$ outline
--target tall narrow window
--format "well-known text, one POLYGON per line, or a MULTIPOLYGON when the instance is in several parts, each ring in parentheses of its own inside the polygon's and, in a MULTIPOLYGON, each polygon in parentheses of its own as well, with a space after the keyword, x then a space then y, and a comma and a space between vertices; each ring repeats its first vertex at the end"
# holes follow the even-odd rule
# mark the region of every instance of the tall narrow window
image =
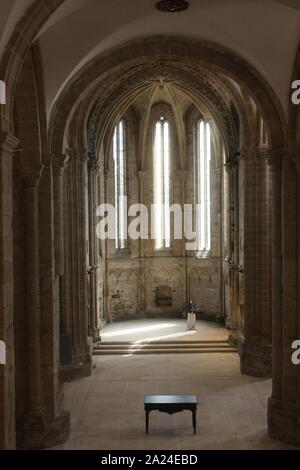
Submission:
POLYGON ((197 252, 207 252, 211 250, 211 186, 210 182, 211 174, 211 131, 209 123, 207 123, 202 120, 198 122, 197 131, 197 151, 196 174, 197 211, 197 252))
POLYGON ((113 142, 114 174, 115 172, 115 212, 116 216, 115 225, 116 234, 115 239, 115 245, 116 249, 125 249, 126 239, 127 214, 126 193, 126 138, 125 123, 122 119, 115 128, 113 142))
POLYGON ((171 248, 170 210, 170 124, 163 116, 155 123, 154 148, 154 191, 155 213, 155 249, 171 248))

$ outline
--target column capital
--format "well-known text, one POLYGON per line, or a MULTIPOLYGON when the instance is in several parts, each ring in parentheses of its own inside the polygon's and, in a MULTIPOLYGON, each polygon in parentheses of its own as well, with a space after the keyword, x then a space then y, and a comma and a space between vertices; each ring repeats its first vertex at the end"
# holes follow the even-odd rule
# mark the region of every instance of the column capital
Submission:
POLYGON ((89 158, 88 161, 88 169, 91 171, 95 171, 100 169, 100 165, 99 160, 98 160, 95 158, 89 158))
POLYGON ((21 175, 23 179, 26 188, 27 187, 38 187, 39 181, 41 177, 44 167, 44 165, 36 165, 30 166, 22 165, 21 171, 21 175))
POLYGON ((66 150, 66 154, 69 158, 71 160, 77 160, 83 162, 83 163, 88 161, 88 152, 86 148, 72 147, 68 147, 66 150))
POLYGON ((238 159, 239 161, 244 160, 248 160, 263 159, 267 160, 267 162, 271 161, 273 159, 277 159, 282 154, 279 152, 285 153, 284 150, 278 149, 269 149, 265 146, 257 144, 256 142, 252 142, 248 147, 243 147, 238 154, 238 159))
POLYGON ((64 154, 55 154, 53 155, 52 156, 52 161, 53 173, 56 175, 62 175, 65 169, 67 164, 70 157, 68 155, 64 154))
POLYGON ((1 150, 5 150, 9 152, 13 152, 17 150, 19 142, 19 139, 18 139, 12 134, 8 132, 2 132, 1 130, 0 135, 0 148, 1 150))
POLYGON ((240 153, 241 152, 237 152, 231 154, 224 164, 225 169, 229 171, 230 171, 235 168, 239 165, 240 153))

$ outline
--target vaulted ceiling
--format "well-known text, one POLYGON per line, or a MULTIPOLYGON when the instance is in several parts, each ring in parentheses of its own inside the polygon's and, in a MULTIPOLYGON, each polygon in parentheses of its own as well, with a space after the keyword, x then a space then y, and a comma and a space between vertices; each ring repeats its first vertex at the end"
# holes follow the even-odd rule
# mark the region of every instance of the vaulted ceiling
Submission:
MULTIPOLYGON (((132 39, 153 35, 170 34, 202 39, 216 43, 235 52, 246 60, 260 72, 269 83, 279 98, 285 110, 288 110, 290 82, 297 49, 300 37, 300 1, 293 0, 190 0, 190 9, 180 14, 166 14, 155 10, 155 0, 66 0, 49 19, 38 35, 42 53, 44 73, 46 105, 49 114, 53 102, 66 81, 88 61, 101 53, 132 39)), ((0 22, 1 41, 0 46, 0 54, 18 20, 24 13, 33 0, 0 0, 1 17, 0 22)))

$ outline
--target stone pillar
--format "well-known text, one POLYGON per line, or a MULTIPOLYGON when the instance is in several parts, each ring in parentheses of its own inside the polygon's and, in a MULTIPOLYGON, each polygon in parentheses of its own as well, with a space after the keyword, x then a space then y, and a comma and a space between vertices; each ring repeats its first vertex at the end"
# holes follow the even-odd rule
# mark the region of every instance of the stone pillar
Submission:
POLYGON ((273 206, 272 215, 273 225, 272 230, 273 234, 272 281, 273 361, 273 383, 272 394, 269 400, 268 409, 268 427, 271 437, 279 439, 289 444, 300 446, 300 366, 292 363, 292 341, 300 339, 300 299, 299 282, 300 248, 300 158, 294 158, 294 169, 290 160, 284 152, 277 151, 270 154, 270 163, 272 174, 273 206))
MULTIPOLYGON (((144 240, 140 238, 140 255, 139 278, 140 276, 138 292, 139 296, 139 306, 140 314, 142 317, 145 313, 146 304, 145 306, 145 277, 144 258, 145 254, 144 253, 144 240)), ((145 178, 146 174, 145 171, 138 171, 139 194, 139 203, 144 205, 145 198, 144 200, 145 194, 145 178)))
POLYGON ((70 158, 65 177, 67 198, 65 220, 65 230, 67 241, 65 260, 66 265, 64 290, 67 301, 68 313, 70 321, 70 329, 72 340, 72 349, 73 363, 72 370, 68 371, 63 375, 73 374, 71 376, 90 375, 92 366, 91 351, 89 343, 88 318, 88 276, 87 272, 88 262, 87 201, 87 157, 85 152, 81 152, 69 150, 70 158))
POLYGON ((184 295, 183 304, 185 305, 190 295, 189 289, 190 289, 189 285, 188 264, 187 262, 188 260, 186 248, 185 229, 184 212, 184 208, 186 200, 186 184, 187 174, 188 174, 186 170, 181 170, 177 172, 180 182, 181 196, 181 204, 183 217, 182 218, 182 256, 184 264, 184 272, 185 280, 184 291, 184 295))
MULTIPOLYGON (((55 185, 52 168, 51 158, 46 159, 39 185, 39 262, 40 306, 40 342, 41 372, 43 407, 43 412, 45 423, 45 429, 43 433, 43 447, 47 448, 65 442, 68 438, 70 426, 70 418, 69 413, 64 411, 63 390, 59 375, 60 343, 60 330, 61 304, 60 298, 61 294, 59 279, 55 274, 55 251, 54 230, 55 226, 54 193, 55 185)), ((19 376, 19 393, 22 393, 22 380, 19 376)), ((19 336, 24 335, 23 331, 19 331, 19 336)), ((60 197, 60 205, 63 202, 60 197)), ((17 364, 19 369, 21 364, 17 364)))
MULTIPOLYGON (((145 178, 146 174, 145 171, 140 171, 138 172, 139 190, 139 203, 143 205, 144 203, 144 193, 145 189, 144 186, 145 178)), ((144 240, 142 239, 140 239, 140 257, 143 258, 144 258, 144 240)))
POLYGON ((1 132, 0 135, 0 340, 5 342, 6 346, 6 365, 0 365, 0 449, 11 450, 15 448, 15 375, 14 330, 13 305, 13 235, 12 230, 13 208, 12 162, 14 149, 17 147, 18 141, 14 136, 8 133, 1 132))
POLYGON ((230 341, 237 345, 240 340, 239 292, 239 187, 238 168, 239 162, 236 154, 234 155, 226 162, 225 167, 228 175, 229 185, 229 204, 230 208, 229 213, 229 238, 228 257, 227 261, 228 265, 229 285, 229 303, 230 315, 227 319, 227 326, 231 328, 230 341))
POLYGON ((282 329, 282 279, 282 173, 281 175, 282 168, 281 155, 269 152, 269 162, 271 173, 271 186, 272 198, 271 202, 272 234, 272 278, 271 282, 272 296, 272 344, 273 380, 272 397, 275 401, 282 399, 282 329))
POLYGON ((56 275, 61 276, 64 274, 64 175, 65 167, 67 160, 66 155, 54 155, 52 160, 53 176, 54 211, 54 236, 55 258, 55 271, 56 275))
MULTIPOLYGON (((105 261, 104 268, 104 309, 105 321, 110 324, 111 320, 110 315, 109 290, 109 258, 111 255, 110 250, 111 252, 110 241, 109 239, 105 239, 104 244, 104 257, 105 261)), ((111 180, 110 175, 110 170, 106 168, 104 170, 104 188, 105 186, 104 195, 104 200, 106 200, 108 193, 108 188, 107 188, 109 180, 111 180)))
POLYGON ((270 176, 265 158, 265 150, 254 147, 244 161, 245 169, 244 246, 244 258, 245 280, 244 284, 245 302, 244 333, 244 340, 241 357, 241 373, 261 377, 272 375, 272 367, 271 304, 271 298, 270 294, 271 280, 271 230, 270 209, 271 183, 270 176))
POLYGON ((41 376, 41 349, 40 292, 39 249, 39 222, 38 217, 39 207, 38 188, 41 175, 42 167, 38 166, 34 167, 25 167, 22 172, 23 186, 23 199, 25 218, 26 221, 24 233, 25 271, 25 292, 24 313, 26 316, 26 330, 22 333, 26 335, 27 369, 26 379, 27 395, 26 408, 24 416, 18 426, 19 438, 18 436, 19 444, 22 448, 43 448, 44 444, 44 437, 45 425, 43 413, 42 381, 41 376))
POLYGON ((52 156, 53 184, 54 230, 54 248, 55 274, 57 283, 58 291, 59 326, 60 332, 59 330, 60 335, 70 335, 70 323, 69 310, 66 306, 66 299, 63 294, 64 290, 64 284, 65 280, 64 276, 65 264, 65 253, 64 214, 64 173, 68 158, 67 155, 57 154, 52 156))
POLYGON ((98 342, 100 339, 100 328, 99 305, 98 280, 99 258, 98 254, 99 250, 96 229, 97 191, 97 180, 99 168, 96 158, 90 158, 88 162, 88 187, 89 209, 89 225, 88 229, 89 233, 89 269, 88 273, 89 277, 89 336, 92 337, 94 342, 98 342))
POLYGON ((231 171, 232 179, 232 205, 232 235, 233 247, 231 271, 233 287, 232 293, 233 293, 232 303, 233 307, 233 321, 232 326, 235 330, 239 332, 241 327, 240 320, 239 285, 239 158, 239 154, 233 156, 232 163, 231 171))

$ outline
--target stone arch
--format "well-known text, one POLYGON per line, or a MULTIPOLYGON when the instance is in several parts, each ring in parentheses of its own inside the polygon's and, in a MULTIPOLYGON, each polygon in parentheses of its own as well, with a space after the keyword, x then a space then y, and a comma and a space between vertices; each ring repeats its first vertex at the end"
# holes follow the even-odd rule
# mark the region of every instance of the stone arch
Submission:
POLYGON ((131 276, 129 275, 131 274, 129 270, 121 270, 118 274, 117 281, 118 279, 118 283, 122 282, 123 281, 127 282, 129 281, 131 276))
POLYGON ((52 109, 50 123, 50 130, 52 137, 50 145, 52 149, 56 148, 62 149, 63 138, 61 134, 63 122, 67 122, 69 114, 77 102, 77 94, 72 93, 74 88, 83 90, 87 87, 82 83, 86 76, 91 84, 101 76, 108 76, 110 71, 121 64, 129 66, 138 63, 142 57, 148 62, 153 57, 167 58, 183 65, 187 59, 194 64, 200 63, 217 73, 222 71, 246 88, 256 101, 268 126, 270 137, 270 147, 276 149, 286 148, 287 141, 286 126, 282 109, 278 99, 270 87, 255 69, 242 59, 237 57, 230 52, 214 44, 175 37, 154 37, 145 39, 132 41, 120 48, 108 52, 93 60, 79 71, 70 81, 57 99, 52 109), (211 63, 212 53, 214 57, 214 64, 211 63))
POLYGON ((183 276, 181 271, 177 269, 171 271, 171 275, 170 278, 171 282, 173 281, 177 282, 175 281, 183 281, 183 276))
POLYGON ((170 273, 167 269, 163 268, 156 271, 156 281, 159 282, 169 282, 171 278, 170 273))
MULTIPOLYGON (((112 133, 113 125, 119 115, 125 114, 133 99, 137 97, 141 90, 149 89, 150 85, 146 81, 159 72, 159 67, 155 64, 146 64, 138 68, 134 67, 133 72, 127 71, 120 76, 118 68, 114 74, 114 81, 110 78, 103 81, 96 80, 93 86, 89 87, 88 91, 81 93, 81 101, 76 104, 70 115, 68 122, 76 121, 78 132, 74 133, 73 128, 68 130, 68 135, 76 135, 76 143, 72 144, 81 147, 86 147, 86 136, 87 124, 92 127, 93 141, 90 146, 90 139, 88 145, 95 149, 98 145, 96 141, 101 142, 107 134, 112 133), (109 83, 116 82, 115 88, 109 83), (98 128, 98 137, 95 135, 98 128), (81 122, 81 131, 80 127, 79 122, 81 122), (119 83, 122 78, 122 84, 119 83)), ((164 73, 176 74, 176 78, 189 85, 182 86, 178 83, 178 90, 186 94, 198 105, 207 109, 208 103, 213 103, 213 109, 207 112, 213 115, 222 133, 225 142, 233 140, 230 136, 234 135, 230 121, 230 114, 224 99, 215 85, 210 85, 207 80, 199 82, 199 73, 193 72, 193 78, 189 77, 193 71, 185 72, 177 67, 163 65, 164 73), (206 102, 200 97, 206 95, 206 102)), ((152 94, 150 89, 148 100, 147 112, 142 118, 141 128, 147 128, 147 124, 151 110, 152 94)), ((141 132, 138 151, 140 155, 144 155, 146 132, 141 132)), ((202 77, 208 75, 203 72, 202 77)))
POLYGON ((14 30, 5 48, 0 64, 0 75, 6 83, 7 89, 7 104, 3 113, 1 111, 0 122, 1 131, 11 131, 13 123, 13 115, 15 95, 15 85, 18 80, 24 61, 33 42, 38 33, 46 22, 57 9, 66 0, 55 0, 50 2, 46 0, 35 0, 19 21, 14 30))
POLYGON ((13 167, 13 207, 14 211, 13 224, 13 237, 11 241, 14 246, 14 312, 16 366, 14 371, 16 382, 16 430, 18 445, 22 448, 45 448, 49 442, 49 432, 54 431, 54 442, 59 443, 66 439, 69 427, 69 415, 63 412, 59 403, 54 399, 54 393, 60 393, 57 345, 53 343, 53 337, 59 328, 59 311, 55 321, 54 304, 48 300, 55 294, 59 298, 60 294, 54 283, 54 271, 62 269, 55 244, 54 233, 50 227, 54 227, 53 200, 53 177, 59 169, 59 156, 53 158, 48 154, 46 116, 43 91, 44 87, 42 63, 38 44, 34 44, 23 57, 22 68, 14 85, 13 116, 10 124, 13 131, 20 141, 14 152, 13 167), (34 415, 40 430, 38 439, 33 429, 26 430, 27 420, 34 415), (27 393, 23 394, 26 386, 27 393), (61 432, 57 431, 60 425, 61 432))

